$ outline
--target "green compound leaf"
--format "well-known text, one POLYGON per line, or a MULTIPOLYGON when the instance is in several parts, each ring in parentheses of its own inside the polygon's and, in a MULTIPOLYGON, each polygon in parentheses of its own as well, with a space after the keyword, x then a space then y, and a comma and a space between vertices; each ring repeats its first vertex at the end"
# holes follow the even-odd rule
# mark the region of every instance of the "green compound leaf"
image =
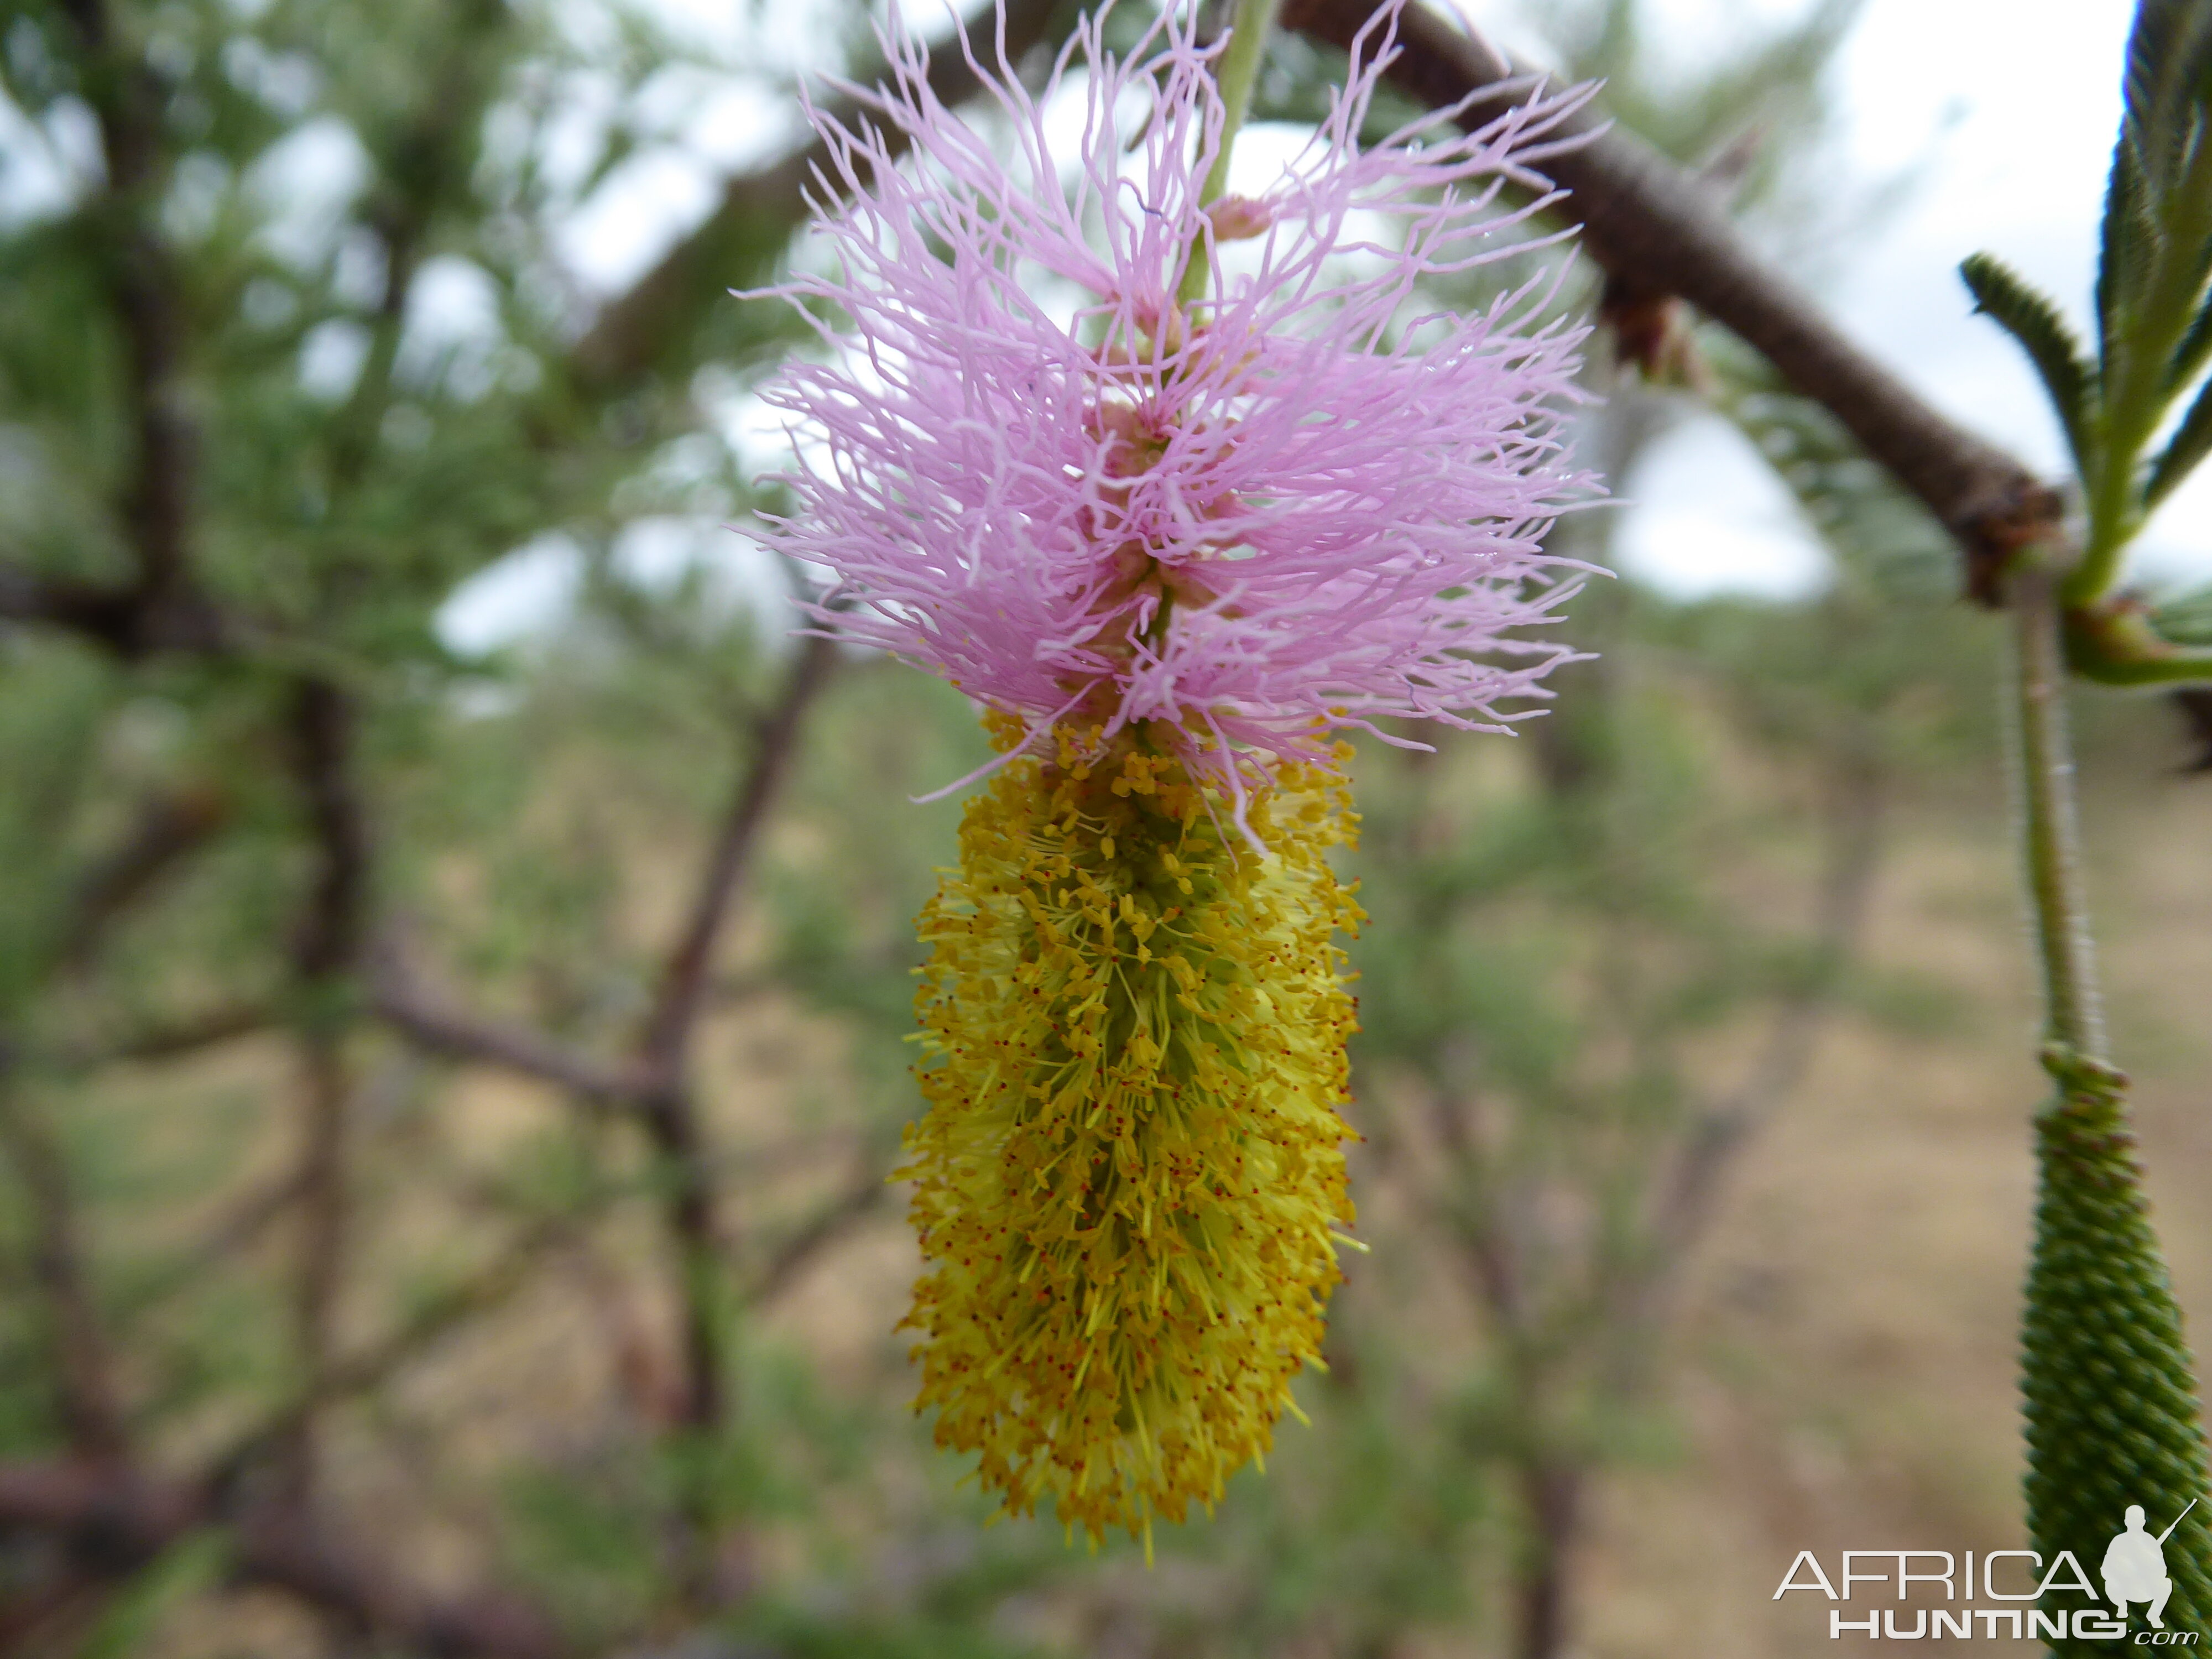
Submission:
POLYGON ((2181 646, 2212 647, 2212 586, 2181 594, 2153 609, 2149 617, 2159 635, 2181 646))
POLYGON ((2201 100, 2205 60, 2212 54, 2212 9, 2199 0, 2139 0, 2128 46, 2124 76, 2123 145, 2132 153, 2154 193, 2163 193, 2177 181, 2196 139, 2195 106, 2201 100))
MULTIPOLYGON (((2162 331, 2168 307, 2191 308, 2212 269, 2212 246, 2206 243, 2207 146, 2212 143, 2212 4, 2204 0, 2141 0, 2131 33, 2124 76, 2124 113, 2107 191, 2097 293, 2105 362, 2111 375, 2126 333, 2158 312, 2162 331), (2178 280, 2187 291, 2172 291, 2178 280)), ((2212 355, 2212 306, 2197 311, 2166 363, 2164 391, 2169 398, 2186 385, 2212 355)))
POLYGON ((2165 390, 2169 397, 2178 394, 2212 359, 2212 299, 2209 299, 2197 312, 2169 364, 2165 390))
POLYGON ((2168 445, 2153 463, 2143 488, 2143 504, 2146 511, 2158 505, 2212 450, 2212 382, 2200 391, 2168 445))
POLYGON ((2109 363, 2125 330, 2125 318, 2146 282, 2157 234, 2148 220, 2148 210, 2140 164, 2124 135, 2115 148, 2104 206, 2096 295, 2103 358, 2109 363))
POLYGON ((1994 256, 1980 252, 1964 260, 1960 270, 1980 310, 1992 317, 2023 346, 2033 362, 2063 424, 2078 468, 2086 477, 2090 471, 2088 409, 2095 371, 2086 360, 2081 347, 2052 302, 1994 256))

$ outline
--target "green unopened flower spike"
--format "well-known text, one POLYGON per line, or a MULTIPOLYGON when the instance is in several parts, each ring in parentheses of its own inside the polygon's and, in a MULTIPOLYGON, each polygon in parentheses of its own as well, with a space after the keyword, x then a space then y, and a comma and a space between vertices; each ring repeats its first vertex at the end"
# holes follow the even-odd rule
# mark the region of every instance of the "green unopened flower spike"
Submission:
MULTIPOLYGON (((2022 1389, 2028 1468, 2025 1484, 2030 1542, 2049 1564, 2067 1550, 2094 1576, 2131 1505, 2142 1507, 2149 1534, 2169 1533, 2162 1547, 2164 1571, 2172 1587, 2160 1616, 2169 1629, 2201 1633, 2212 1625, 2212 1536, 2203 1523, 2207 1456, 2191 1351, 2152 1224, 2124 1103, 2125 1078, 2109 1067, 2054 1048, 2045 1054, 2057 1096, 2036 1121, 2040 1182, 2022 1331, 2022 1389)), ((2051 1648, 2064 1656, 2109 1653, 2111 1643, 2068 1638, 2051 1648)))

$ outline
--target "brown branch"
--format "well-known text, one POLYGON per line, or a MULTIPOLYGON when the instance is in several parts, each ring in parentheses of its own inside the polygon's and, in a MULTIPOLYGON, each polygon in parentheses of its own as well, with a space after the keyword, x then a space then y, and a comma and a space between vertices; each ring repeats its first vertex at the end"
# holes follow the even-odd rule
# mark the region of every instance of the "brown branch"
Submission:
POLYGON ((418 1047, 450 1059, 497 1066, 562 1089, 596 1105, 632 1105, 652 1086, 648 1073, 637 1064, 610 1064, 575 1050, 530 1027, 489 1018, 462 1010, 453 995, 425 982, 410 963, 398 931, 388 930, 370 952, 368 994, 373 1012, 418 1047))
POLYGON ((198 1016, 171 1024, 151 1026, 120 1038, 104 1048, 70 1055, 70 1063, 88 1066, 115 1063, 143 1062, 173 1059, 263 1031, 276 1023, 276 1012, 264 1003, 240 1002, 216 1007, 198 1016))
POLYGON ((1881 778, 1873 763, 1845 764, 1834 781, 1824 820, 1829 830, 1829 848, 1814 929, 1814 959, 1803 980, 1780 1001, 1759 1051, 1743 1082, 1728 1098, 1711 1107, 1693 1123, 1655 1206, 1650 1229, 1652 1258, 1637 1294, 1650 1297, 1678 1271, 1688 1249, 1709 1223, 1726 1169, 1743 1145, 1799 1085, 1811 1064, 1820 1036, 1836 1011, 1836 983, 1863 927, 1878 865, 1884 805, 1881 778))
POLYGON ((1524 1529, 1510 1577, 1516 1659, 1553 1659, 1565 1647, 1574 1571, 1586 1515, 1589 1456, 1571 1437, 1563 1444, 1553 1427, 1560 1392, 1557 1352, 1549 1348, 1545 1327, 1552 1313, 1531 1281, 1529 1251, 1509 1203, 1514 1194, 1499 1192, 1488 1157, 1467 1121, 1468 1079, 1474 1071, 1464 1038, 1452 1043, 1430 1097, 1434 1127, 1456 1175, 1459 1189, 1445 1199, 1430 1198, 1461 1246, 1452 1257, 1468 1275, 1498 1340, 1502 1376, 1526 1430, 1504 1453, 1521 1499, 1524 1529))
MULTIPOLYGON (((352 1083, 343 1045, 350 1015, 344 1006, 344 990, 361 954, 370 877, 370 836, 354 769, 356 714, 349 695, 327 680, 306 677, 295 686, 291 716, 293 763, 319 856, 314 878, 294 945, 294 969, 304 1008, 298 1035, 302 1140, 296 1176, 301 1248, 292 1306, 299 1362, 308 1376, 319 1376, 327 1368, 348 1237, 350 1198, 345 1161, 352 1083)), ((303 1507, 308 1501, 315 1471, 314 1419, 311 1410, 299 1419, 285 1448, 288 1497, 303 1507)))
POLYGON ((294 968, 303 980, 319 982, 352 970, 363 943, 370 860, 367 818, 354 773, 356 713, 349 695, 328 680, 307 677, 295 687, 290 718, 292 759, 319 857, 314 884, 294 945, 294 968))
POLYGON ((746 1302, 757 1306, 769 1304, 781 1296, 811 1262, 881 1208, 890 1189, 874 1158, 867 1159, 849 1185, 779 1243, 775 1249, 756 1270, 744 1288, 746 1302))
MULTIPOLYGON (((2063 506, 2057 493, 2008 455, 1943 416, 1839 332, 1807 295, 1764 262, 1731 223, 1718 195, 1618 126, 1601 131, 1602 116, 1586 111, 1568 124, 1587 141, 1546 157, 1540 165, 1571 197, 1567 210, 1581 217, 1585 247, 1606 271, 1644 296, 1677 295, 1729 327, 1765 356, 1795 390, 1827 408, 1868 452, 1949 530, 1966 553, 1968 592, 1994 605, 1996 574, 2013 551, 2058 529, 2063 506)), ((1474 103, 1462 125, 1492 118, 1521 71, 1491 48, 1424 8, 1407 7, 1398 29, 1404 50, 1386 72, 1390 82, 1432 108, 1449 107, 1492 88, 1498 94, 1474 103)), ((1369 0, 1287 0, 1282 22, 1338 47, 1347 47, 1375 9, 1369 0)))
POLYGON ((238 627, 201 594, 187 592, 151 592, 137 586, 108 586, 66 578, 45 576, 15 564, 0 564, 0 620, 57 627, 81 636, 128 660, 161 652, 207 655, 231 649, 240 638, 238 627))
POLYGON ((799 724, 836 660, 833 641, 806 640, 780 696, 753 726, 753 755, 726 810, 686 920, 666 957, 629 1061, 610 1064, 578 1052, 529 1027, 495 1020, 461 1010, 451 996, 428 988, 410 967, 398 929, 389 929, 369 954, 369 994, 374 1012, 419 1045, 453 1058, 495 1065, 557 1085, 595 1103, 638 1105, 663 1149, 696 1164, 700 1153, 680 1095, 693 1032, 709 997, 712 962, 770 807, 790 769, 799 724))
POLYGON ((240 1583, 283 1590, 396 1649, 448 1659, 562 1659, 570 1651, 545 1613, 506 1594, 489 1590, 444 1600, 426 1595, 298 1511, 265 1504, 233 1510, 213 1487, 86 1462, 0 1462, 0 1534, 32 1531, 54 1539, 64 1554, 64 1573, 118 1583, 141 1570, 198 1527, 228 1522, 233 1530, 232 1573, 240 1583))
POLYGON ((2172 697, 2187 727, 2189 738, 2197 751, 2194 760, 2184 769, 2196 773, 2212 772, 2212 689, 2188 688, 2175 691, 2172 697))
POLYGON ((185 1246, 164 1265, 159 1275, 131 1297, 129 1310, 139 1313, 199 1284, 204 1276, 226 1259, 249 1247, 264 1231, 297 1201, 305 1187, 302 1171, 295 1168, 282 1178, 246 1195, 224 1212, 196 1243, 185 1246))
POLYGON ((836 642, 817 636, 805 639, 779 698, 753 725, 753 757, 729 801, 684 926, 664 964, 653 1005, 641 1028, 636 1051, 643 1063, 671 1078, 680 1073, 705 996, 712 959, 772 803, 793 762, 799 725, 836 664, 836 642))
MULTIPOLYGON (((1477 1297, 1510 1344, 1519 1344, 1527 1303, 1526 1287, 1520 1269, 1521 1252, 1500 1207, 1487 1158, 1466 1122, 1467 1086, 1439 1079, 1429 1091, 1431 1123, 1458 1179, 1459 1188, 1447 1200, 1431 1201, 1462 1248, 1455 1257, 1467 1267, 1477 1297)), ((1471 1076, 1473 1066, 1451 1063, 1464 1059, 1465 1039, 1455 1039, 1445 1059, 1452 1069, 1471 1076)))
MULTIPOLYGON (((108 298, 122 337, 131 413, 137 442, 132 471, 118 504, 127 541, 139 562, 132 607, 142 619, 178 608, 214 627, 211 607, 197 592, 187 556, 199 435, 184 392, 185 289, 156 222, 166 167, 161 116, 169 90, 148 63, 127 55, 128 44, 116 38, 104 0, 70 0, 65 9, 78 37, 85 92, 100 132, 107 186, 92 216, 106 230, 108 298)), ((146 631, 143 619, 125 626, 122 637, 135 641, 146 631)))
POLYGON ((4 1067, 0 1067, 0 1136, 27 1191, 33 1216, 32 1279, 50 1311, 56 1355, 55 1407, 67 1442, 82 1456, 97 1462, 120 1457, 129 1447, 128 1425, 115 1369, 84 1259, 73 1182, 60 1147, 8 1084, 4 1067))
POLYGON ((653 1083, 641 1103, 647 1130, 670 1176, 665 1218, 683 1284, 687 1425, 702 1428, 719 1425, 725 1414, 717 1281, 720 1251, 715 1176, 686 1071, 695 1032, 705 1001, 714 958, 774 799, 793 765, 799 723, 836 664, 835 641, 817 635, 806 640, 779 696, 754 724, 752 755, 733 792, 709 853, 690 913, 665 963, 653 1000, 639 1030, 635 1054, 653 1083))
POLYGON ((188 787, 155 796, 141 807, 137 823, 121 847, 88 873, 79 887, 71 918, 57 950, 56 966, 64 972, 82 969, 93 957, 109 927, 177 863, 207 842, 222 824, 228 806, 220 793, 210 787, 188 787))
POLYGON ((496 1307, 526 1285, 531 1269, 547 1250, 574 1237, 581 1217, 566 1214, 539 1220, 507 1243, 485 1267, 426 1304, 380 1339, 355 1352, 322 1365, 296 1397, 276 1410, 265 1421, 240 1436, 216 1462, 217 1486, 272 1448, 282 1448, 325 1409, 371 1391, 428 1352, 466 1320, 496 1307))
POLYGON ((103 1587, 98 1580, 80 1572, 64 1571, 30 1589, 16 1590, 0 1604, 0 1655, 40 1655, 81 1651, 90 1626, 104 1607, 103 1587))
MULTIPOLYGON (((769 264, 806 213, 806 194, 817 170, 830 180, 831 191, 843 187, 829 166, 829 146, 819 142, 763 170, 730 179, 716 211, 623 295, 608 304, 575 348, 571 361, 580 380, 605 392, 665 362, 705 301, 710 302, 769 264)), ((1016 63, 1044 38, 1062 0, 1005 0, 1004 25, 1007 58, 1016 63)), ((948 106, 962 103, 979 92, 980 82, 955 41, 933 50, 928 79, 939 100, 948 106)), ((849 127, 861 112, 849 98, 823 100, 817 107, 849 127)), ((894 158, 907 147, 906 135, 890 128, 882 136, 894 158)), ((988 63, 994 46, 988 35, 975 41, 976 57, 988 63)))
POLYGON ((1516 1454, 1516 1463, 1527 1532, 1520 1545, 1524 1555, 1514 1571, 1515 1659, 1553 1659, 1568 1647, 1570 1612, 1574 1601, 1575 1566, 1586 1516, 1585 1496, 1589 1472, 1588 1458, 1571 1455, 1554 1456, 1530 1448, 1516 1454))

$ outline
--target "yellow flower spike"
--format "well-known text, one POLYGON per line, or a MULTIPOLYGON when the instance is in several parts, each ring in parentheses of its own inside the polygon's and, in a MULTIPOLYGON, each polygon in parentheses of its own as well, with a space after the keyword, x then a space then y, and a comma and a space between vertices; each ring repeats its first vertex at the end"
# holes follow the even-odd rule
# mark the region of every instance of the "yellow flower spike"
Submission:
MULTIPOLYGON (((1337 936, 1363 919, 1323 859, 1356 825, 1339 769, 1287 764, 1248 803, 1247 819, 1271 851, 1261 859, 1231 825, 1233 802, 1130 732, 1101 747, 1097 732, 1060 728, 1055 764, 1027 754, 1006 763, 965 814, 960 871, 946 872, 917 924, 932 952, 917 996, 926 1115, 909 1132, 904 1167, 926 1267, 908 1317, 939 1445, 980 1454, 978 1477, 1016 1514, 1048 1498, 1065 1528, 1148 1538, 1153 1519, 1182 1522, 1191 1502, 1210 1507, 1236 1469, 1265 1454, 1297 1371, 1317 1358, 1340 1235, 1353 1218, 1345 1175, 1346 1042, 1355 1027, 1337 936)), ((1002 746, 1022 734, 1002 716, 990 722, 1002 746)))

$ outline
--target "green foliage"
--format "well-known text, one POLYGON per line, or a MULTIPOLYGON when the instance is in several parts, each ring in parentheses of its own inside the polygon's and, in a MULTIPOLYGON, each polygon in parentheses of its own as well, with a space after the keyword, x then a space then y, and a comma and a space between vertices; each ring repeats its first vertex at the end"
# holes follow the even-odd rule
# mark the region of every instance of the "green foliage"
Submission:
MULTIPOLYGON (((2086 547, 2063 583, 2066 604, 2086 613, 2099 605, 2118 578, 2124 552, 2150 514, 2212 450, 2212 398, 2200 391, 2164 449, 2146 459, 2146 449, 2212 356, 2212 12, 2194 0, 2139 0, 2125 58, 2123 121, 2107 185, 2096 286, 2099 351, 2093 365, 2051 302, 1988 253, 1972 256, 1960 270, 1978 306, 2013 335, 2033 362, 2069 440, 2088 518, 2086 547)), ((2088 676, 2124 684, 2212 678, 2212 659, 2201 660, 2175 641, 2091 625, 2075 630, 2075 667, 2088 676)))
POLYGON ((144 1650, 159 1629, 160 1620, 186 1598, 206 1593, 218 1586, 231 1566, 231 1540, 219 1529, 209 1528, 189 1533, 159 1555, 102 1613, 76 1651, 76 1659, 123 1659, 144 1650))
POLYGON ((2142 491, 2145 511, 2155 507, 2212 450, 2212 385, 2201 389, 2168 444, 2154 460, 2142 491))
POLYGON ((2201 102, 2208 67, 2212 67, 2212 13, 2192 0, 2139 0, 2127 47, 2123 78, 2124 112, 2120 141, 2152 197, 2171 191, 2185 174, 2203 137, 2201 102))
POLYGON ((2186 645, 2212 646, 2212 588, 2200 588, 2177 595, 2159 606, 2154 613, 2154 624, 2162 636, 2186 645))

